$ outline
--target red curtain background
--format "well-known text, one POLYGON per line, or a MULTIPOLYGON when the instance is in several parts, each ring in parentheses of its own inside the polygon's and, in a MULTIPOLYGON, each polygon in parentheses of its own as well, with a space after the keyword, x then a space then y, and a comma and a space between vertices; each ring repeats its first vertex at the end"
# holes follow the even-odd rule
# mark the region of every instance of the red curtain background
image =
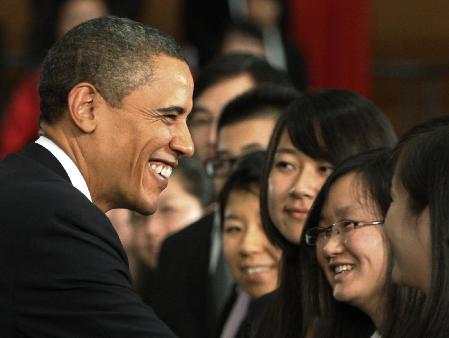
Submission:
POLYGON ((370 97, 372 90, 372 42, 369 1, 365 0, 289 0, 289 20, 292 37, 303 50, 306 58, 308 70, 308 78, 311 90, 323 88, 346 88, 370 97))

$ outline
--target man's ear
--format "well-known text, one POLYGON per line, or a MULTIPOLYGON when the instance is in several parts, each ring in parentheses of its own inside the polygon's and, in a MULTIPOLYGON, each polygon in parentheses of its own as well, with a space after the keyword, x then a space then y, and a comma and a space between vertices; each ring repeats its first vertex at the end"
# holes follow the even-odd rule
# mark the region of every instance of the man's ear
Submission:
POLYGON ((79 83, 72 88, 68 95, 68 105, 69 115, 73 122, 85 133, 91 133, 95 131, 98 121, 97 115, 98 111, 98 101, 103 99, 94 86, 88 83, 79 83))

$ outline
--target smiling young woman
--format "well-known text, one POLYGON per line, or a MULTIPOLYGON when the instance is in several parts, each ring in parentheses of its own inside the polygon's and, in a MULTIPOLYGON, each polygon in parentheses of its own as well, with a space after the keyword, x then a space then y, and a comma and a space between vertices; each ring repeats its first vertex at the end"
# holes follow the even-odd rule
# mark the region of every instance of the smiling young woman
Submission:
MULTIPOLYGON (((220 216, 222 229, 224 254, 227 264, 237 286, 238 297, 233 306, 237 304, 238 300, 246 298, 252 300, 256 299, 275 290, 278 284, 279 266, 281 254, 281 250, 270 242, 263 230, 259 206, 260 180, 266 153, 262 151, 255 151, 244 156, 239 162, 237 167, 227 180, 220 195, 220 216)), ((231 323, 227 320, 222 331, 221 337, 235 336, 236 331, 230 334, 231 323)), ((228 315, 226 308, 222 316, 228 319, 234 317, 232 309, 228 315)), ((241 314, 238 319, 242 321, 245 314, 241 314)))
POLYGON ((390 159, 391 153, 390 149, 379 149, 360 154, 350 158, 343 162, 328 179, 317 197, 304 230, 304 239, 307 246, 301 246, 299 250, 299 263, 303 267, 300 292, 302 301, 302 311, 303 333, 315 337, 364 337, 393 336, 399 323, 390 319, 405 316, 405 311, 410 311, 410 305, 416 301, 418 293, 413 290, 392 285, 389 280, 389 250, 382 224, 390 203, 389 188, 393 171, 390 159))

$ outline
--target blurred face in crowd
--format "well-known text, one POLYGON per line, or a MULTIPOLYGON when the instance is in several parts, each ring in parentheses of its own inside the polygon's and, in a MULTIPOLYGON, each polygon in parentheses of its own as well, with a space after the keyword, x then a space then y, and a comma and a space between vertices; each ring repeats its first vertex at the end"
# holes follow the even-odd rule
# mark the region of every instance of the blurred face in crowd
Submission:
POLYGON ((263 150, 267 148, 273 128, 276 122, 276 115, 271 116, 252 118, 224 126, 219 131, 216 156, 213 161, 216 170, 213 179, 215 193, 220 192, 227 178, 231 173, 234 166, 237 160, 246 154, 256 150, 263 150))
POLYGON ((192 117, 189 121, 189 126, 192 134, 192 138, 195 145, 195 153, 199 160, 204 163, 206 159, 214 157, 215 147, 217 137, 216 133, 216 129, 219 118, 223 108, 229 101, 245 91, 253 87, 254 85, 253 81, 249 75, 239 75, 222 81, 206 89, 195 99, 192 117))
POLYGON ((268 188, 268 207, 270 216, 275 226, 286 239, 293 243, 299 243, 304 224, 310 209, 315 198, 325 181, 327 177, 332 173, 333 167, 330 163, 312 158, 307 155, 293 145, 287 131, 282 132, 269 177, 268 188))
POLYGON ((59 12, 58 33, 60 37, 74 27, 81 23, 89 20, 94 18, 108 15, 108 9, 107 9, 104 1, 100 0, 67 0, 62 6, 59 12))
POLYGON ((279 264, 281 253, 279 249, 275 247, 270 243, 263 230, 260 217, 259 198, 258 193, 242 190, 235 190, 230 193, 224 212, 223 236, 224 252, 227 263, 234 278, 238 285, 252 297, 256 298, 261 296, 274 290, 277 286, 279 264))
POLYGON ((89 157, 89 167, 83 169, 95 204, 105 211, 114 208, 121 207, 133 210, 143 214, 151 214, 156 210, 160 193, 166 188, 170 176, 180 157, 193 155, 193 145, 186 121, 192 106, 193 80, 188 65, 184 62, 172 57, 161 55, 152 58, 153 80, 148 84, 139 87, 123 98, 119 107, 114 107, 100 97, 92 103, 96 112, 94 123, 95 131, 91 133, 93 139, 86 140, 84 145, 89 157))
POLYGON ((427 207, 421 212, 417 214, 410 209, 410 201, 408 193, 395 175, 392 182, 391 194, 392 202, 388 211, 385 222, 385 231, 390 241, 393 254, 393 264, 392 277, 393 281, 397 283, 411 286, 419 289, 426 293, 429 291, 431 280, 431 242, 429 209, 427 207))
POLYGON ((168 186, 161 194, 157 211, 153 214, 149 216, 145 216, 137 214, 133 214, 133 224, 136 234, 136 240, 138 255, 145 264, 152 268, 156 267, 161 244, 166 237, 192 223, 201 217, 203 213, 203 208, 198 198, 187 191, 182 177, 176 174, 171 178, 168 186))
POLYGON ((228 32, 224 38, 221 48, 221 53, 236 53, 234 52, 247 53, 257 55, 263 58, 266 58, 266 52, 265 47, 262 40, 259 40, 251 36, 236 32, 228 32))
POLYGON ((330 189, 327 199, 323 207, 319 225, 320 229, 329 228, 317 238, 316 252, 319 263, 333 291, 333 295, 337 300, 348 303, 360 309, 369 315, 378 309, 385 299, 384 288, 386 281, 388 250, 382 225, 364 224, 363 222, 383 221, 382 216, 374 209, 373 204, 368 201, 360 180, 354 173, 349 173, 336 180, 330 189), (335 223, 334 229, 330 228, 335 223), (344 223, 340 221, 349 221, 344 223))
POLYGON ((257 23, 260 27, 265 28, 276 26, 280 23, 279 22, 282 10, 282 6, 280 0, 246 0, 248 11, 248 16, 253 22, 257 23))

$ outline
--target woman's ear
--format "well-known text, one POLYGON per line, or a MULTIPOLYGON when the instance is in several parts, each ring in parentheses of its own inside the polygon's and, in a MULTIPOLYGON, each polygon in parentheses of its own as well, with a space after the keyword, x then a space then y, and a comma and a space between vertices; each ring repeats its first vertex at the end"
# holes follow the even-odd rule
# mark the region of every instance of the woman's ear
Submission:
POLYGON ((90 133, 94 132, 97 126, 97 101, 102 100, 101 96, 94 86, 88 83, 79 83, 72 88, 68 96, 68 104, 69 116, 79 129, 85 133, 90 133))

